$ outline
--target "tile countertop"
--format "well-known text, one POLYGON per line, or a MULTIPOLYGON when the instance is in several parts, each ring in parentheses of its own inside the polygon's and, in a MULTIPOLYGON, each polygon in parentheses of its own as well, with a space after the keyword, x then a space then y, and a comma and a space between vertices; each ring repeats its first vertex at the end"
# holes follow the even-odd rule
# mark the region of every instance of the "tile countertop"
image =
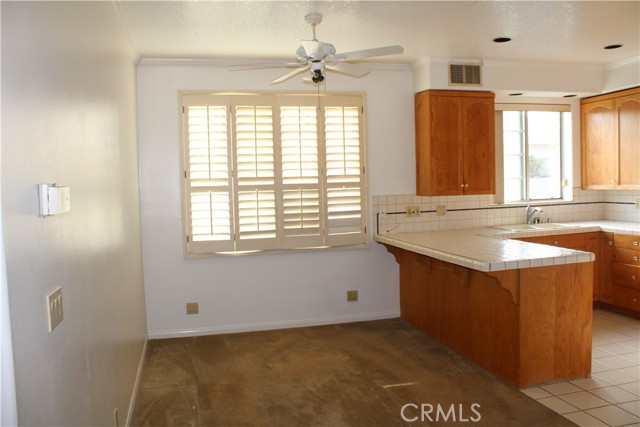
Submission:
POLYGON ((485 272, 594 261, 596 256, 592 253, 520 241, 511 239, 529 237, 604 231, 635 235, 640 235, 640 224, 636 223, 604 220, 597 221, 562 223, 569 226, 561 229, 514 231, 491 227, 457 230, 376 235, 375 241, 465 267, 485 272))

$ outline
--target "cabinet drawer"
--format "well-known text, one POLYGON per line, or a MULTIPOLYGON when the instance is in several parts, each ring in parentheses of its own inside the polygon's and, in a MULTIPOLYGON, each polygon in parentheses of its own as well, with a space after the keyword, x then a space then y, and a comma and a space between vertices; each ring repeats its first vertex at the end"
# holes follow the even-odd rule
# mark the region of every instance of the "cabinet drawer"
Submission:
POLYGON ((635 288, 640 289, 640 267, 626 264, 617 263, 613 263, 612 268, 612 281, 616 284, 635 288))
POLYGON ((633 310, 640 312, 640 290, 627 288, 626 287, 614 285, 613 288, 613 303, 617 306, 633 310))
POLYGON ((614 261, 620 263, 640 266, 640 251, 634 251, 629 249, 625 249, 617 247, 614 247, 614 261))
POLYGON ((640 251, 640 236, 628 235, 614 234, 614 246, 621 248, 629 249, 633 250, 640 251))

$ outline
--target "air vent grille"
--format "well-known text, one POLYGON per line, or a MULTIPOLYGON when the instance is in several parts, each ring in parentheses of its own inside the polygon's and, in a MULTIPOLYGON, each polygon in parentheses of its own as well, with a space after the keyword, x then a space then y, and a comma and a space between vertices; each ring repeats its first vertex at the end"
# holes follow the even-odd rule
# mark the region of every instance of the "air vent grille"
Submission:
POLYGON ((481 65, 463 64, 449 64, 449 85, 466 85, 481 86, 482 83, 481 78, 481 65))

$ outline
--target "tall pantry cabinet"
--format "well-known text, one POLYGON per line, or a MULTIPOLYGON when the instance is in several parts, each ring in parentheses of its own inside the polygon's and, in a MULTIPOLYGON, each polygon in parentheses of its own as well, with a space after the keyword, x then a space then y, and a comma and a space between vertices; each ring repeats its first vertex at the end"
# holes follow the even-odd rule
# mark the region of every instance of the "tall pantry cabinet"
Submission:
POLYGON ((632 190, 640 188, 640 88, 636 88, 589 98, 581 100, 581 147, 582 189, 592 189, 632 190))
POLYGON ((426 196, 484 194, 493 194, 495 190, 495 133, 494 102, 495 94, 487 92, 467 91, 428 90, 415 95, 417 195, 426 196))

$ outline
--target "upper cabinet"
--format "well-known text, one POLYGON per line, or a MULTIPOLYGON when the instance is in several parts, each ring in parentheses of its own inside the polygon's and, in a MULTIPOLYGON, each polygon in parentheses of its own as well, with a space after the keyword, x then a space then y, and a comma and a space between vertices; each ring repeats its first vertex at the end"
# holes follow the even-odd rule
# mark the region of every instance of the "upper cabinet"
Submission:
POLYGON ((495 117, 494 94, 488 92, 428 90, 415 95, 417 195, 426 196, 452 195, 491 194, 495 193, 495 117))
POLYGON ((623 91, 585 99, 581 100, 581 145, 582 189, 616 189, 625 190, 640 189, 640 88, 623 91))

